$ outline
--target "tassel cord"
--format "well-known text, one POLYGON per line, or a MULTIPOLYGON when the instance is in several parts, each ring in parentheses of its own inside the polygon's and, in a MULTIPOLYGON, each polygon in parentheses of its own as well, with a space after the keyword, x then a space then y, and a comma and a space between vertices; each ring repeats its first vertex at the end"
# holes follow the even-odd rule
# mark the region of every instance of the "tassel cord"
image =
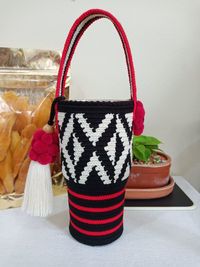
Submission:
POLYGON ((49 119, 48 121, 48 125, 53 126, 54 122, 54 121, 56 110, 55 108, 57 103, 60 101, 65 99, 65 98, 64 96, 60 96, 56 98, 55 98, 52 103, 51 108, 49 119))

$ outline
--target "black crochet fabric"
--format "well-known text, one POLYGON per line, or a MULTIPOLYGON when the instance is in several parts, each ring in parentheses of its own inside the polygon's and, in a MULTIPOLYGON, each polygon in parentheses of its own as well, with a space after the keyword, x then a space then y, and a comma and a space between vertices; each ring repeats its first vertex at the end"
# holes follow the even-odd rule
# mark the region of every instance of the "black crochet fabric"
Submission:
POLYGON ((114 185, 105 185, 101 186, 89 185, 78 185, 72 181, 68 181, 68 196, 70 212, 70 225, 69 227, 71 235, 80 242, 89 245, 93 246, 98 245, 105 245, 110 243, 117 239, 122 234, 123 230, 123 220, 124 198, 124 189, 126 181, 118 183, 114 185))
POLYGON ((124 190, 127 179, 129 175, 131 164, 131 152, 132 120, 133 102, 131 101, 100 102, 90 101, 60 101, 58 104, 58 117, 60 142, 62 165, 62 172, 67 181, 70 213, 70 232, 74 238, 83 243, 90 245, 102 245, 107 244, 115 240, 122 234, 123 228, 123 218, 124 190))

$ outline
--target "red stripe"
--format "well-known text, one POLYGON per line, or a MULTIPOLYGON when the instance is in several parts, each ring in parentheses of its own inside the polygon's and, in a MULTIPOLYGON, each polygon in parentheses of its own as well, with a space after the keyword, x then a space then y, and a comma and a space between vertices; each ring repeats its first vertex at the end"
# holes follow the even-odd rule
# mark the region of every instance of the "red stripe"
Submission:
POLYGON ((76 204, 72 201, 69 198, 68 200, 70 205, 79 210, 89 212, 105 212, 113 210, 118 208, 123 205, 124 201, 124 199, 120 202, 118 204, 102 208, 96 208, 81 206, 76 204))
POLYGON ((68 192, 72 195, 78 198, 84 199, 87 200, 92 200, 96 201, 101 200, 106 200, 118 197, 119 196, 125 192, 125 189, 123 189, 120 191, 112 194, 99 196, 92 196, 80 194, 75 192, 68 188, 68 192))
POLYGON ((118 219, 123 215, 123 211, 119 212, 121 213, 119 214, 118 215, 111 218, 106 219, 102 220, 91 220, 80 217, 75 214, 70 210, 70 215, 77 220, 84 223, 91 224, 105 224, 113 222, 118 219))
POLYGON ((108 230, 97 232, 93 231, 89 231, 82 229, 77 226, 71 221, 70 222, 73 227, 79 232, 86 235, 93 236, 102 236, 111 234, 116 231, 122 226, 123 222, 123 219, 120 223, 120 224, 113 228, 108 230))

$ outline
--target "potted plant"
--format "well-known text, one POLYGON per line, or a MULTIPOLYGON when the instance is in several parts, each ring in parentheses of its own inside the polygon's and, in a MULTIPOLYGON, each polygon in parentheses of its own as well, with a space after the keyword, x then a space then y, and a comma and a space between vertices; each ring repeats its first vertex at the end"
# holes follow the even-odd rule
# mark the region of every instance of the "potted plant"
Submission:
POLYGON ((170 178, 170 174, 171 158, 160 149, 159 146, 161 143, 161 141, 154 137, 141 135, 133 137, 132 158, 132 166, 130 175, 127 184, 127 188, 159 188, 168 185, 170 178))

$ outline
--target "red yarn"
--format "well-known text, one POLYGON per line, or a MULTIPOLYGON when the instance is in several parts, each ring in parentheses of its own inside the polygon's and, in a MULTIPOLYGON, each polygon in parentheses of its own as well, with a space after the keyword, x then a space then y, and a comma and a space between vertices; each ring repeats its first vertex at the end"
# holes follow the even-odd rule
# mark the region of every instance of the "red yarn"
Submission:
POLYGON ((37 161, 37 156, 38 158, 37 152, 36 154, 32 148, 29 153, 29 156, 31 160, 37 161))
POLYGON ((45 165, 49 163, 52 163, 52 156, 47 153, 42 154, 38 155, 38 156, 37 160, 40 164, 45 165))
POLYGON ((58 145, 54 144, 53 143, 50 147, 49 145, 48 152, 48 153, 55 157, 56 156, 58 155, 59 151, 58 145))
POLYGON ((45 165, 54 162, 59 153, 58 141, 58 137, 56 133, 55 132, 51 133, 47 133, 43 130, 41 129, 39 129, 34 133, 30 151, 29 154, 29 156, 31 160, 38 161, 40 164, 45 165))
POLYGON ((44 133, 45 132, 41 129, 39 129, 34 133, 33 140, 40 139, 40 138, 44 133))
POLYGON ((38 154, 42 154, 47 152, 48 148, 47 144, 46 144, 40 140, 36 140, 33 142, 32 149, 38 154))
POLYGON ((134 135, 141 135, 144 129, 144 122, 145 112, 144 107, 141 101, 137 101, 136 104, 136 108, 133 120, 133 129, 134 135))
POLYGON ((42 142, 44 142, 45 144, 49 144, 48 145, 53 143, 53 140, 52 133, 44 133, 41 138, 42 142))
POLYGON ((53 132, 52 135, 53 139, 53 143, 58 144, 59 142, 58 134, 55 132, 53 132))

